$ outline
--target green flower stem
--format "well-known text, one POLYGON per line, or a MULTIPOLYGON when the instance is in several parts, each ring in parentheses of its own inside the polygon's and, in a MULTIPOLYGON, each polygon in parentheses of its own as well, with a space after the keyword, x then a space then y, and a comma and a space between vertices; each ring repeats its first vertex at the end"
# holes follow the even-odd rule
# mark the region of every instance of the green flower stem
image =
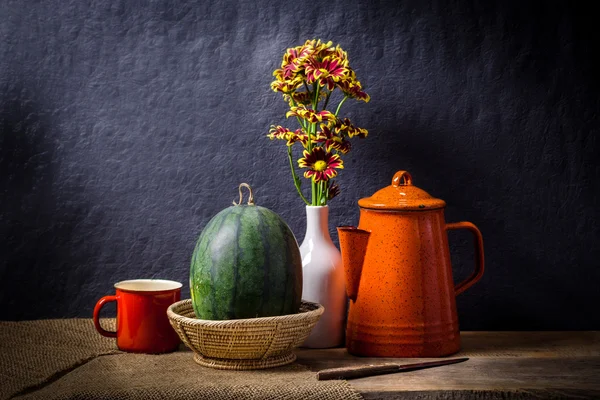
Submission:
POLYGON ((293 164, 292 153, 292 147, 287 145, 288 149, 288 157, 292 175, 295 187, 296 187, 298 193, 304 202, 308 205, 310 205, 309 201, 306 199, 301 190, 300 185, 301 183, 299 178, 296 174, 295 169, 293 164))
MULTIPOLYGON (((301 190, 301 183, 300 179, 296 174, 293 162, 292 147, 288 145, 288 158, 293 179, 296 189, 301 198, 305 202, 306 206, 311 204, 306 198, 303 194, 301 190)), ((308 133, 308 128, 299 117, 296 117, 300 126, 308 133)), ((311 149, 310 133, 308 134, 308 141, 307 146, 309 152, 311 149)), ((298 106, 297 105, 294 100, 290 97, 291 102, 294 107, 298 106)))
POLYGON ((327 182, 322 180, 319 184, 320 189, 319 192, 319 205, 323 206, 327 204, 327 182))
POLYGON ((338 105, 338 106, 334 115, 337 117, 338 114, 340 110, 342 105, 346 100, 348 98, 347 94, 340 102, 338 105))
MULTIPOLYGON (((318 190, 318 186, 314 179, 311 179, 311 195, 312 205, 314 206, 318 205, 318 201, 319 195, 318 190)), ((320 87, 316 81, 313 86, 314 91, 313 108, 314 111, 317 112, 319 93, 320 87)), ((308 134, 308 152, 312 151, 312 143, 311 136, 316 133, 316 123, 310 123, 310 131, 308 134)))
POLYGON ((296 117, 296 120, 297 118, 299 124, 304 131, 306 131, 306 126, 305 126, 300 118, 301 117, 296 117))
MULTIPOLYGON (((320 91, 320 86, 317 81, 314 84, 314 90, 315 96, 313 102, 313 109, 315 113, 318 112, 318 106, 320 91)), ((312 133, 316 135, 317 129, 317 122, 314 122, 312 128, 312 133)))
MULTIPOLYGON (((311 180, 312 184, 311 186, 312 196, 312 205, 314 206, 318 205, 319 194, 318 191, 318 184, 313 180, 311 180)), ((311 123, 311 134, 309 134, 309 139, 311 135, 316 135, 316 123, 311 123)))
POLYGON ((315 112, 319 111, 317 110, 320 92, 320 85, 316 81, 314 85, 315 86, 314 93, 315 91, 315 96, 313 102, 313 108, 315 112))
MULTIPOLYGON (((305 130, 306 132, 307 128, 303 122, 300 117, 296 116, 296 118, 301 128, 305 130)), ((297 107, 297 105, 291 96, 290 95, 290 100, 292 104, 293 107, 297 107)))

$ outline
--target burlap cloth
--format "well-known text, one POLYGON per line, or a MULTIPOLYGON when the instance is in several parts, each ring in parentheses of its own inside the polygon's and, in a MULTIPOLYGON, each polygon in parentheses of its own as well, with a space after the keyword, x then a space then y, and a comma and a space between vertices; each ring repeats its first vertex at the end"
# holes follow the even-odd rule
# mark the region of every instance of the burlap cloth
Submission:
MULTIPOLYGON (((363 398, 345 381, 317 381, 315 373, 296 363, 279 368, 256 371, 224 371, 201 367, 193 361, 191 352, 183 348, 178 352, 161 355, 143 355, 123 353, 116 348, 115 340, 102 337, 95 331, 92 321, 88 319, 65 319, 18 322, 0 322, 0 400, 12 398, 23 399, 227 399, 235 398, 248 399, 359 399, 363 398)), ((115 322, 110 320, 102 323, 108 327, 115 322)))

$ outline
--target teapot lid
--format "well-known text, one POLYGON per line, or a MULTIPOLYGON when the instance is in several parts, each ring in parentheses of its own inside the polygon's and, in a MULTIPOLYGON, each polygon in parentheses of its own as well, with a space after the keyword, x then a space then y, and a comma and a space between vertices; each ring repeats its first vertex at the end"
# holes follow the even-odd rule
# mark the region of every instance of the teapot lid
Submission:
POLYGON ((423 190, 413 185, 411 175, 406 171, 398 171, 393 177, 391 185, 376 191, 371 197, 359 199, 358 203, 361 208, 381 210, 395 210, 422 211, 443 208, 447 204, 442 200, 433 197, 423 190))

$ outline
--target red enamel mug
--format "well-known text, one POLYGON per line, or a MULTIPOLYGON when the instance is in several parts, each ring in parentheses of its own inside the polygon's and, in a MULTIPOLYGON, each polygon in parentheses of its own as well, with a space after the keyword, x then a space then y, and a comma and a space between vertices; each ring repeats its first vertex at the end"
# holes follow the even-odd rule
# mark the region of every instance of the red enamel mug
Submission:
POLYGON ((95 306, 93 318, 96 329, 103 336, 116 338, 118 348, 124 351, 142 353, 162 353, 177 350, 181 340, 171 326, 167 316, 167 308, 172 304, 180 300, 182 284, 174 281, 153 279, 138 279, 119 282, 115 284, 116 294, 102 297, 95 306), (99 319, 101 309, 107 302, 116 302, 117 316, 117 328, 116 332, 107 331, 101 327, 99 319))

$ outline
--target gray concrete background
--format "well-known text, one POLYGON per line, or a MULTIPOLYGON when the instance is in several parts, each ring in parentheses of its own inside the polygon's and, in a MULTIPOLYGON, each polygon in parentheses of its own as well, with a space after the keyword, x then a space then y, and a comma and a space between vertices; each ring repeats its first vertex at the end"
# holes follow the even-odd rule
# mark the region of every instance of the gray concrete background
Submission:
MULTIPOLYGON (((169 278, 184 282, 184 297, 188 296, 189 263, 196 239, 208 219, 236 199, 239 182, 252 183, 258 203, 281 214, 301 241, 304 235, 304 208, 291 183, 284 147, 265 138, 270 124, 285 124, 286 104, 269 87, 272 71, 278 67, 284 50, 312 38, 330 39, 348 51, 351 65, 373 99, 369 104, 348 102, 342 113, 370 131, 369 139, 356 142, 338 179, 343 193, 331 203, 331 233, 337 242, 334 226, 358 222, 357 200, 390 183, 395 170, 406 169, 413 174, 415 184, 447 202, 447 221, 470 220, 479 226, 485 238, 487 270, 481 282, 459 297, 458 305, 462 329, 600 329, 599 299, 598 150, 599 78, 594 53, 598 44, 592 12, 579 2, 455 1, 337 1, 327 2, 213 1, 0 0, 0 319, 89 316, 98 297, 111 293, 114 281, 144 277, 169 278)), ((468 275, 472 267, 472 245, 469 233, 451 233, 456 280, 468 275)))

